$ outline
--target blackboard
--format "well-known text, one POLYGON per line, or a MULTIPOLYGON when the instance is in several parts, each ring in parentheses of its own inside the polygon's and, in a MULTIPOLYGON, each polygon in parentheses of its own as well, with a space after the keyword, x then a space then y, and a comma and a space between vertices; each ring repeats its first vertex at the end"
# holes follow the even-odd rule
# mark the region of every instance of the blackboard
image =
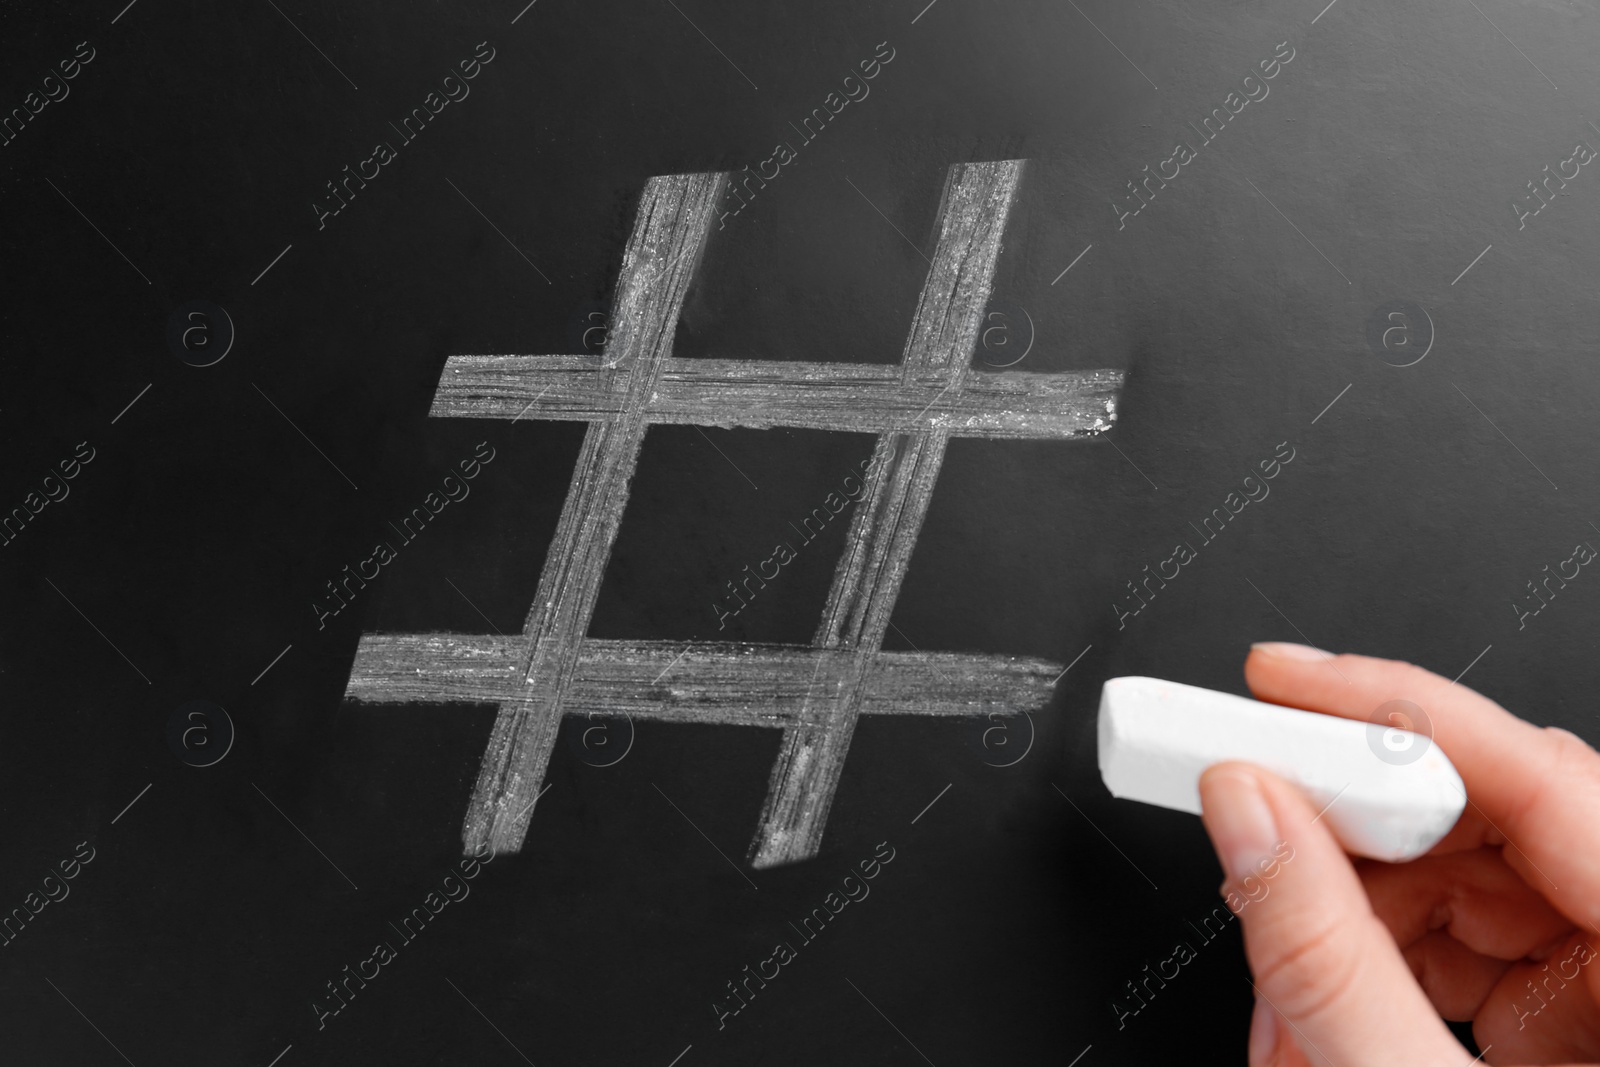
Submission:
MULTIPOLYGON (((1215 941, 1133 1019, 1112 1003, 1215 899, 1220 872, 1197 819, 1109 798, 1094 764, 1094 713, 1105 678, 1143 673, 1240 693, 1248 642, 1280 638, 1410 660, 1480 689, 1528 718, 1597 740, 1583 671, 1598 636, 1586 581, 1535 607, 1528 584, 1600 533, 1582 472, 1595 452, 1596 105, 1594 12, 1582 4, 1169 3, 573 4, 110 4, 17 4, 0 14, 5 375, 3 759, 3 909, 22 909, 0 953, 7 1046, 30 1063, 318 1063, 1143 1063, 1191 1051, 1242 1062, 1251 995, 1236 930, 1215 941), (971 365, 1048 375, 1119 373, 1114 428, 1066 441, 952 437, 882 644, 885 653, 950 652, 1070 664, 1031 717, 861 717, 814 857, 760 868, 746 854, 782 739, 777 728, 637 720, 619 761, 583 717, 563 724, 522 849, 463 866, 462 822, 496 714, 491 704, 346 700, 363 633, 517 634, 532 603, 587 431, 580 421, 429 417, 450 356, 595 352, 607 328, 642 197, 658 175, 778 173, 720 205, 673 327, 675 358, 896 365, 929 274, 951 169, 1013 159, 1022 165, 971 365), (329 588, 389 538, 396 557, 334 606, 329 588), (1262 460, 1286 457, 1267 494, 1236 510, 1223 503, 1262 460), (383 532, 435 492, 450 497, 416 538, 383 532), (1181 543, 1194 556, 1148 599, 1133 588, 1181 543)), ((873 451, 872 433, 651 425, 587 633, 598 641, 808 643, 847 537, 828 528, 730 622, 712 604, 873 451)))

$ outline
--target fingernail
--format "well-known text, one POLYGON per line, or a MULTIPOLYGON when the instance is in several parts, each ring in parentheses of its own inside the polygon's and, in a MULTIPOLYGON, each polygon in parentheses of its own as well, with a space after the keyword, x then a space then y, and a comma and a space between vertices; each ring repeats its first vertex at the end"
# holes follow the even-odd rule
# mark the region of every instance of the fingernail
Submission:
POLYGON ((1257 994, 1255 1001, 1251 1023, 1248 1047, 1248 1061, 1251 1067, 1268 1064, 1277 1041, 1277 1013, 1257 994))
POLYGON ((1326 660, 1330 656, 1326 652, 1304 645, 1282 642, 1261 642, 1252 644, 1252 649, 1265 654, 1303 662, 1316 662, 1326 660))
POLYGON ((1205 806, 1206 822, 1221 862, 1230 879, 1239 880, 1255 873, 1257 866, 1270 855, 1279 837, 1272 812, 1255 776, 1244 771, 1228 770, 1205 776, 1205 806))

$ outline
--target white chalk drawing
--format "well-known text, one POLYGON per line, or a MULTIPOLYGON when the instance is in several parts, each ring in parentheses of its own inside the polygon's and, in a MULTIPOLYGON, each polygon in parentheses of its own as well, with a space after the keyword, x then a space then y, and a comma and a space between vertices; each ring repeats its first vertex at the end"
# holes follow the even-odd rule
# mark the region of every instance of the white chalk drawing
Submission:
POLYGON ((367 633, 361 637, 345 696, 356 701, 496 704, 499 708, 463 826, 464 851, 518 852, 564 715, 598 714, 648 720, 782 728, 783 739, 748 860, 760 869, 815 856, 859 715, 982 717, 1038 711, 1049 701, 1061 664, 1005 655, 882 651, 883 640, 950 438, 1084 440, 1112 427, 1122 375, 1109 370, 1053 374, 982 371, 971 366, 1007 218, 1021 179, 1022 160, 962 164, 950 169, 940 204, 937 246, 899 365, 674 358, 673 332, 727 175, 714 173, 656 176, 647 182, 619 275, 604 355, 458 355, 448 358, 430 413, 434 417, 585 420, 588 429, 524 629, 519 635, 367 633), (586 636, 647 427, 658 423, 751 428, 794 427, 879 434, 870 481, 854 512, 821 621, 811 646, 600 640, 586 636))

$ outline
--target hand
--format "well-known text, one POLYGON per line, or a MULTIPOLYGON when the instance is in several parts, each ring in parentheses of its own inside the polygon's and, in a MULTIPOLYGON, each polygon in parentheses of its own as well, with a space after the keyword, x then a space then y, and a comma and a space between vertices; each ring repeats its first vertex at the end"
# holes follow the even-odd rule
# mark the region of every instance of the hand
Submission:
POLYGON ((1238 893, 1244 877, 1270 871, 1264 892, 1238 910, 1256 994, 1249 1046, 1250 1067, 1467 1067, 1471 1059, 1440 1019, 1469 1020, 1487 1064, 1561 1064, 1600 1061, 1600 920, 1600 754, 1567 730, 1531 726, 1476 692, 1409 664, 1346 654, 1333 656, 1299 645, 1255 645, 1244 666, 1249 687, 1260 700, 1364 721, 1389 699, 1408 699, 1428 712, 1436 742, 1457 767, 1471 801, 1453 830, 1425 856, 1403 865, 1350 859, 1302 792, 1260 768, 1236 761, 1209 768, 1199 782, 1205 823, 1226 872, 1224 891, 1238 893), (1283 840, 1294 850, 1289 861, 1263 867, 1283 840))

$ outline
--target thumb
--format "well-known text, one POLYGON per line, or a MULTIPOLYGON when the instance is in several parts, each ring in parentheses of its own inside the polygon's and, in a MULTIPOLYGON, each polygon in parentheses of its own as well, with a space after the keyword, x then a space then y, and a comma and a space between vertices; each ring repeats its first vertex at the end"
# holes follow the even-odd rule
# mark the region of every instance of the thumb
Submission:
POLYGON ((1357 874, 1318 812, 1296 788, 1253 765, 1235 762, 1216 765, 1202 775, 1199 786, 1206 826, 1227 875, 1222 890, 1230 908, 1240 917, 1257 999, 1250 1050, 1250 1067, 1303 1062, 1315 1065, 1382 1067, 1467 1062, 1468 1056, 1444 1025, 1419 986, 1389 932, 1373 912, 1357 874))

